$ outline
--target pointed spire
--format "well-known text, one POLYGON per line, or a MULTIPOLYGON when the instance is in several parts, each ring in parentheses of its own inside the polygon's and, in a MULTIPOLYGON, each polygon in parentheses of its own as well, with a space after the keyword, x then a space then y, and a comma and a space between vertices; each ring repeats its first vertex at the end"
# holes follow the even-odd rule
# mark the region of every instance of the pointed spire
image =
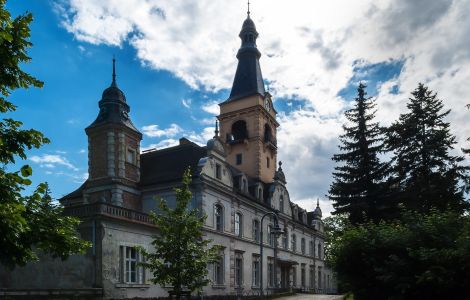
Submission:
POLYGON ((319 198, 317 198, 317 208, 319 208, 319 198))
POLYGON ((215 127, 215 134, 214 138, 217 138, 219 136, 218 121, 216 118, 215 127))
POLYGON ((248 19, 250 16, 250 1, 248 0, 247 5, 248 6, 247 15, 248 19))
POLYGON ((116 85, 117 87, 116 80, 115 64, 116 61, 114 55, 113 56, 113 60, 112 58, 113 66, 112 78, 112 82, 111 86, 115 87, 116 85))

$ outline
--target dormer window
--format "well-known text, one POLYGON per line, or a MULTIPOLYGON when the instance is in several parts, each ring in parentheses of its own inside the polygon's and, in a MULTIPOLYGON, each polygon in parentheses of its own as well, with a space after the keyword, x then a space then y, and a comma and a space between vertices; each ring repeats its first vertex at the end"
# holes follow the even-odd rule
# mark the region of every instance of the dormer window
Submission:
POLYGON ((257 190, 257 198, 260 200, 262 200, 263 196, 263 191, 261 187, 260 186, 257 190))
POLYGON ((283 195, 280 195, 279 204, 279 208, 280 212, 282 212, 283 214, 284 210, 284 200, 283 195))
POLYGON ((128 163, 135 164, 136 162, 136 154, 135 154, 136 152, 132 149, 127 149, 127 157, 126 155, 127 161, 128 163))
POLYGON ((217 179, 220 179, 218 180, 222 179, 221 170, 221 165, 217 163, 216 164, 215 175, 217 179))

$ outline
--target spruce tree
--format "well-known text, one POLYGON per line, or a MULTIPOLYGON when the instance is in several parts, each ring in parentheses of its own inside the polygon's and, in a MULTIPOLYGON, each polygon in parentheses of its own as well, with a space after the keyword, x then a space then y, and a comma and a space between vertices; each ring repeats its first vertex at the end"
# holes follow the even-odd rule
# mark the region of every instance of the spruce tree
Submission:
POLYGON ((421 212, 427 212, 432 208, 462 210, 465 206, 463 188, 460 184, 466 170, 461 164, 463 158, 451 155, 450 151, 456 142, 455 137, 449 131, 450 124, 444 120, 451 110, 443 110, 443 102, 427 87, 420 83, 416 89, 412 92, 412 96, 407 104, 408 112, 400 115, 399 119, 389 127, 387 135, 387 148, 393 152, 393 172, 398 181, 398 187, 400 191, 398 200, 405 208, 421 212))
MULTIPOLYGON (((462 149, 462 151, 466 154, 470 154, 470 148, 466 148, 468 149, 462 149)), ((467 108, 469 108, 470 110, 470 104, 467 104, 467 108)), ((470 137, 466 139, 468 140, 466 141, 470 141, 470 137)))
POLYGON ((362 223, 368 220, 378 221, 386 216, 391 207, 387 200, 386 180, 388 171, 388 164, 380 161, 378 157, 383 150, 383 139, 382 130, 378 123, 373 122, 376 104, 372 98, 366 98, 365 85, 361 83, 358 88, 358 95, 355 99, 355 103, 353 108, 345 112, 346 118, 351 122, 351 126, 343 126, 345 133, 340 136, 340 154, 335 154, 332 159, 341 165, 335 167, 333 174, 334 180, 329 191, 329 198, 334 202, 335 214, 341 214, 346 213, 352 224, 362 223))

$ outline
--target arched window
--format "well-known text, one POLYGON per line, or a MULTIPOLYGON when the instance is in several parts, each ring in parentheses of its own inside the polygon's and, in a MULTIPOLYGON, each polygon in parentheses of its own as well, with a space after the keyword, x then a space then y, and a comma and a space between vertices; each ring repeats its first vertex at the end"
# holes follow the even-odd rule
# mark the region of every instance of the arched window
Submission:
POLYGON ((291 239, 291 249, 294 253, 296 250, 296 235, 294 234, 292 234, 291 239))
POLYGON ((242 235, 242 215, 240 213, 236 213, 235 216, 235 235, 241 237, 242 235))
POLYGON ((265 142, 269 142, 272 141, 272 134, 271 127, 267 124, 265 124, 264 131, 264 140, 265 142))
POLYGON ((314 256, 314 245, 313 241, 310 241, 309 245, 310 245, 309 249, 310 253, 310 256, 314 256))
POLYGON ((305 239, 303 237, 301 240, 301 253, 304 254, 305 254, 306 247, 305 243, 305 239))
POLYGON ((232 134, 234 141, 247 139, 248 137, 247 131, 246 122, 242 120, 240 120, 233 123, 232 128, 232 134))
POLYGON ((258 220, 253 220, 253 240, 255 240, 255 242, 259 242, 260 234, 260 225, 258 220))
POLYGON ((282 212, 283 214, 284 210, 284 199, 283 195, 280 195, 279 202, 279 208, 280 212, 282 212))
POLYGON ((219 231, 223 231, 224 223, 224 217, 223 208, 221 205, 217 204, 218 205, 215 205, 214 213, 215 217, 215 229, 219 231))

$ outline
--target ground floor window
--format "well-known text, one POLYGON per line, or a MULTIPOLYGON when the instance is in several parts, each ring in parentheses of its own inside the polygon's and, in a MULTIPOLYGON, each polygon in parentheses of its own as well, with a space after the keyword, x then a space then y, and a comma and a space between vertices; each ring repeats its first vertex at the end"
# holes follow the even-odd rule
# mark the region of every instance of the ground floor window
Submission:
POLYGON ((306 285, 306 273, 305 266, 304 263, 301 267, 301 286, 304 288, 306 285))
POLYGON ((238 287, 243 285, 243 259, 241 255, 242 254, 236 254, 235 261, 235 286, 237 286, 238 287))
POLYGON ((218 261, 214 262, 213 282, 216 284, 220 285, 224 284, 224 257, 223 253, 222 253, 218 261))
POLYGON ((315 272, 313 267, 310 267, 310 273, 309 271, 310 275, 309 273, 310 277, 310 288, 314 289, 315 288, 314 284, 315 286, 314 276, 315 272))
POLYGON ((145 273, 143 267, 138 266, 138 263, 142 261, 142 257, 136 248, 128 246, 120 246, 120 266, 121 282, 126 283, 132 283, 143 284, 145 281, 145 273))
POLYGON ((255 256, 253 257, 252 268, 252 285, 255 287, 259 287, 260 279, 260 269, 259 256, 255 256))
POLYGON ((292 279, 292 286, 295 286, 293 287, 297 286, 297 280, 296 267, 292 267, 293 274, 292 279))
POLYGON ((272 259, 269 259, 268 262, 268 285, 269 287, 273 287, 274 285, 274 280, 275 282, 274 275, 274 264, 272 259))

